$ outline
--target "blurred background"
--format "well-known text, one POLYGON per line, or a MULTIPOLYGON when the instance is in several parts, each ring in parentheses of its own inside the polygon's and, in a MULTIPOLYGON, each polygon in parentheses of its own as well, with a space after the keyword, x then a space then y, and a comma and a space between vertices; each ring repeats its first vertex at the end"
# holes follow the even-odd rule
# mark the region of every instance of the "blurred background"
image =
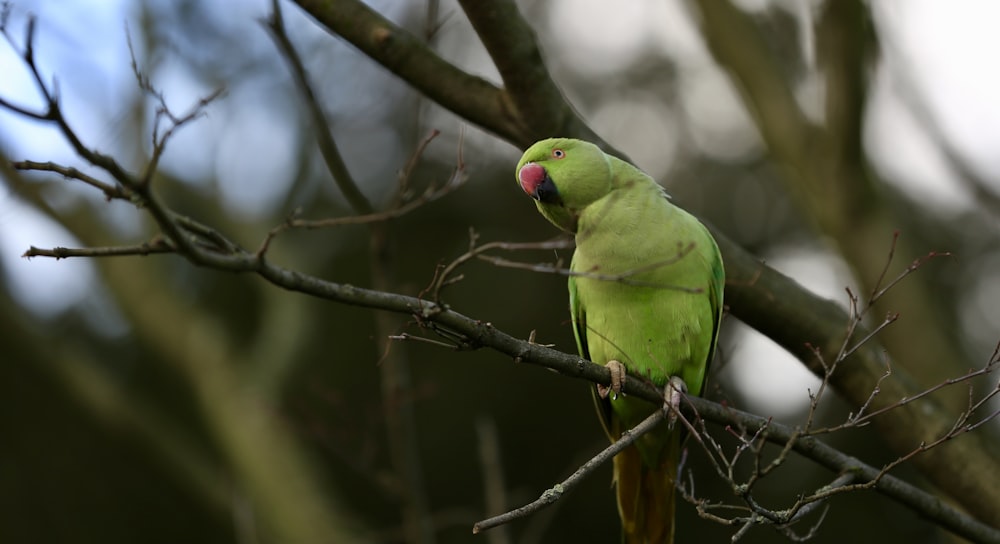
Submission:
MULTIPOLYGON (((389 334, 429 335, 412 321, 281 291, 255 277, 200 269, 171 255, 109 259, 22 259, 27 247, 85 247, 143 243, 156 233, 146 213, 54 175, 5 176, 0 191, 0 537, 3 542, 270 542, 318 536, 327 542, 609 542, 619 537, 608 466, 547 511, 486 535, 470 536, 474 521, 534 499, 606 445, 585 385, 487 351, 457 352, 420 342, 385 342, 389 334)), ((831 38, 818 23, 826 3, 785 0, 742 0, 807 120, 836 129, 844 118, 858 120, 852 131, 864 209, 841 204, 838 189, 803 198, 726 72, 712 57, 693 4, 670 1, 519 1, 523 13, 537 33, 553 76, 588 124, 666 187, 674 198, 770 264, 821 295, 847 305, 846 286, 864 294, 875 283, 897 229, 902 240, 891 275, 932 250, 955 256, 932 261, 906 282, 916 294, 887 299, 888 308, 923 300, 883 342, 894 356, 922 348, 917 338, 929 334, 941 354, 907 368, 928 386, 985 363, 1000 335, 1000 72, 994 71, 999 5, 985 1, 893 0, 861 5, 857 23, 831 38), (859 88, 845 111, 831 110, 823 43, 855 45, 859 88), (855 228, 873 215, 888 229, 855 228)), ((296 209, 309 219, 352 214, 318 155, 312 121, 286 63, 262 23, 271 8, 266 0, 18 2, 10 4, 6 27, 12 42, 0 46, 0 97, 33 110, 45 106, 20 56, 28 14, 36 16, 35 59, 46 81, 57 81, 63 108, 82 141, 138 172, 149 160, 157 103, 136 86, 126 37, 130 35, 136 60, 174 112, 182 113, 222 86, 226 94, 170 141, 153 182, 167 204, 252 248, 296 209)), ((468 251, 471 230, 481 241, 543 241, 557 234, 512 182, 519 150, 433 104, 289 4, 282 4, 288 33, 301 56, 349 169, 363 192, 380 209, 389 204, 407 160, 432 129, 441 133, 420 157, 410 181, 417 190, 447 181, 456 164, 460 146, 469 182, 454 193, 391 223, 389 251, 373 261, 367 226, 286 232, 271 245, 271 261, 331 281, 418 295, 432 282, 436 269, 468 251)), ((443 298, 452 308, 515 335, 574 352, 564 278, 472 262, 443 298)), ((779 421, 800 422, 819 381, 772 342, 729 317, 707 395, 779 421)), ((908 510, 867 491, 835 498, 814 542, 952 541, 908 510)), ((448 60, 494 82, 500 79, 460 8, 449 0, 432 4, 439 25, 429 25, 426 2, 380 0, 368 5, 418 35, 448 60)), ((0 109, 0 153, 10 160, 51 161, 102 176, 78 159, 54 127, 0 109)), ((760 490, 762 501, 780 509, 834 476, 802 459, 793 459, 760 490)), ((869 429, 830 435, 829 442, 877 466, 894 458, 869 429)), ((723 542, 735 531, 698 518, 690 504, 679 503, 679 534, 723 542)), ((696 451, 687 459, 702 498, 733 500, 696 451)), ((831 394, 821 408, 824 421, 840 421, 848 410, 831 394)), ((763 527, 749 532, 743 542, 775 542, 783 536, 763 527)), ((532 263, 570 257, 567 251, 510 256, 532 263)), ((920 484, 904 466, 898 474, 920 484)))

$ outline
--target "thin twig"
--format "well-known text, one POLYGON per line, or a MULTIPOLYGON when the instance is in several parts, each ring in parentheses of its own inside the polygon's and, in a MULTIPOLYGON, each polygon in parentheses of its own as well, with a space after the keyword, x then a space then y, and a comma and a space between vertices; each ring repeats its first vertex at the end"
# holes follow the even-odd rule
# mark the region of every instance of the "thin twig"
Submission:
POLYGON ((667 410, 661 409, 655 411, 632 429, 623 433, 620 438, 585 463, 566 479, 547 490, 535 501, 514 510, 475 523, 472 532, 475 534, 532 514, 554 503, 577 485, 589 474, 630 445, 641 436, 656 427, 664 418, 667 410))
POLYGON ((76 248, 56 247, 49 249, 32 246, 21 255, 25 258, 42 257, 51 257, 57 259, 62 259, 74 257, 88 257, 92 258, 103 257, 136 256, 143 256, 161 253, 176 253, 175 248, 167 241, 161 238, 155 238, 149 242, 138 245, 126 246, 84 248, 76 248))
POLYGON ((129 200, 132 194, 132 192, 120 185, 109 184, 85 173, 76 168, 60 165, 50 161, 44 162, 26 161, 17 161, 12 164, 17 169, 23 171, 44 171, 57 173, 68 179, 74 179, 101 190, 105 195, 108 200, 117 199, 129 200))
POLYGON ((480 77, 467 73, 435 53, 423 40, 390 21, 359 0, 294 0, 298 5, 328 29, 346 39, 364 53, 399 76, 424 95, 471 122, 481 126, 492 126, 492 131, 510 140, 520 141, 525 147, 534 141, 530 135, 524 135, 523 127, 511 113, 509 104, 498 87, 480 77))
POLYGON ((128 25, 126 25, 125 30, 127 47, 129 52, 131 67, 139 88, 157 101, 158 105, 155 111, 151 136, 152 152, 150 158, 139 177, 139 185, 148 186, 170 139, 181 128, 205 115, 207 106, 225 94, 225 87, 220 87, 208 95, 200 98, 185 114, 175 114, 168 106, 163 92, 154 86, 150 77, 142 71, 137 60, 128 25), (163 120, 167 120, 165 130, 163 120))
POLYGON ((321 155, 335 183, 355 213, 359 215, 373 214, 375 209, 359 188, 345 163, 333 136, 332 127, 309 80, 306 69, 286 32, 279 0, 272 0, 271 16, 262 23, 269 32, 279 50, 285 58, 307 105, 321 155))
POLYGON ((636 286, 675 290, 695 294, 703 292, 703 288, 673 285, 633 279, 633 277, 676 263, 689 254, 695 245, 679 246, 677 254, 662 260, 617 274, 600 274, 597 270, 583 271, 570 270, 560 263, 552 264, 518 262, 484 254, 489 251, 496 250, 514 251, 566 249, 574 246, 572 240, 562 237, 547 241, 526 243, 491 242, 477 246, 478 234, 470 229, 470 246, 469 250, 438 271, 429 289, 435 301, 440 301, 442 287, 452 284, 452 275, 456 269, 473 259, 482 260, 501 267, 514 268, 569 277, 580 277, 602 281, 615 282, 636 286))
MULTIPOLYGON (((462 147, 460 142, 456 165, 448 179, 441 186, 431 185, 422 193, 411 200, 394 199, 395 205, 387 209, 366 214, 318 219, 303 219, 299 217, 299 210, 296 210, 283 222, 270 230, 255 253, 261 256, 265 255, 274 239, 282 233, 291 229, 303 229, 308 230, 339 227, 350 225, 369 225, 397 219, 451 194, 466 184, 468 177, 462 154, 462 147)), ((435 130, 421 142, 403 170, 400 185, 401 189, 406 185, 414 164, 432 139, 438 134, 435 130)))
POLYGON ((947 379, 912 396, 902 398, 897 401, 865 414, 860 412, 839 425, 810 430, 809 435, 827 434, 852 427, 862 426, 874 418, 885 413, 924 398, 946 387, 969 381, 975 378, 987 375, 1000 366, 1000 362, 993 359, 982 368, 970 371, 960 376, 947 379))

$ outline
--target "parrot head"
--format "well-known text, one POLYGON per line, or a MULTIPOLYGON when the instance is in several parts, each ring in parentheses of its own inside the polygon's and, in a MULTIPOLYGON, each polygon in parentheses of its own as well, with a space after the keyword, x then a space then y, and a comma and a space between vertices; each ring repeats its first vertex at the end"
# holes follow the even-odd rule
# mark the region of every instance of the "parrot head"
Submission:
POLYGON ((584 141, 565 138, 554 138, 539 141, 527 149, 517 165, 516 177, 522 190, 535 200, 539 210, 553 225, 575 234, 580 213, 590 204, 607 195, 612 189, 611 167, 606 155, 595 145, 584 141))

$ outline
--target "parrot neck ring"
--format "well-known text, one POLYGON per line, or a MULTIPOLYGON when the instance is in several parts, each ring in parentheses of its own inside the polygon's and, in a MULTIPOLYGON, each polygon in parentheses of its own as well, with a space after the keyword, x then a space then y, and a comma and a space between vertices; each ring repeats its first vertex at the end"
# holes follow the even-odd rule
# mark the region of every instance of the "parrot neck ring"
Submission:
POLYGON ((562 200, 553 181, 545 169, 540 164, 528 162, 518 171, 518 176, 522 189, 530 196, 541 203, 558 205, 562 205, 562 200))

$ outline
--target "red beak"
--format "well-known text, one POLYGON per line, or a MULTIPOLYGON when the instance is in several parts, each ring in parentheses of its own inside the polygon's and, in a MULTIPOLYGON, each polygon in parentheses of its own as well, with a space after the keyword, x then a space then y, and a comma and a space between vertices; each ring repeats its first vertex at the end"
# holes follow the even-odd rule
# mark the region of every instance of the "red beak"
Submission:
POLYGON ((527 163, 520 169, 518 177, 522 188, 526 193, 534 198, 537 198, 537 188, 543 183, 547 173, 543 167, 535 163, 527 163))
POLYGON ((518 173, 518 178, 522 188, 527 194, 536 200, 546 203, 552 204, 561 202, 559 195, 554 183, 544 168, 536 163, 527 163, 522 167, 518 173))

